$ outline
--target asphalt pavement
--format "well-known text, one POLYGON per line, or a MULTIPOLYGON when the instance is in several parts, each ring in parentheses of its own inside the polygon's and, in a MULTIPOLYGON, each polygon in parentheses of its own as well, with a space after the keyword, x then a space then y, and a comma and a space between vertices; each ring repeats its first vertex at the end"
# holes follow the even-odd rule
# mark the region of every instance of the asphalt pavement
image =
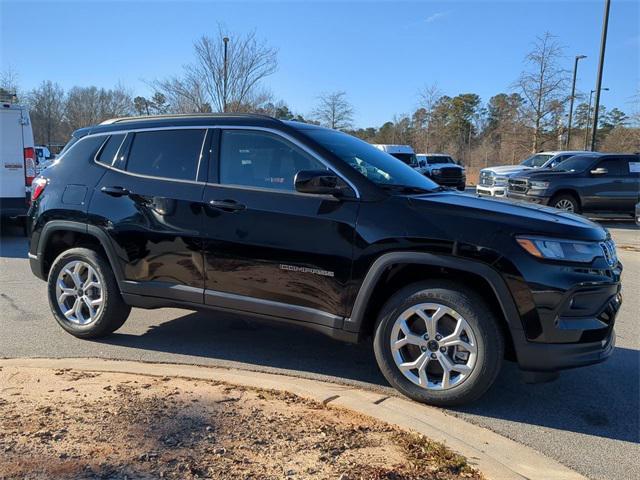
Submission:
MULTIPOLYGON (((27 242, 21 235, 21 229, 3 224, 0 241, 0 357, 91 357, 235 367, 259 371, 274 372, 361 386, 395 395, 377 369, 370 345, 343 344, 307 330, 257 323, 219 313, 198 313, 175 309, 146 310, 134 309, 127 323, 114 335, 99 341, 82 341, 68 335, 57 326, 49 310, 45 285, 31 274, 26 256, 27 242)), ((637 460, 640 452, 640 279, 640 230, 631 223, 607 224, 619 246, 619 254, 625 266, 623 282, 624 302, 616 324, 617 346, 611 358, 603 364, 564 372, 557 381, 548 384, 528 385, 521 382, 517 368, 507 362, 493 389, 475 405, 449 412, 531 447, 592 478, 603 479, 640 479, 640 465, 637 460)))

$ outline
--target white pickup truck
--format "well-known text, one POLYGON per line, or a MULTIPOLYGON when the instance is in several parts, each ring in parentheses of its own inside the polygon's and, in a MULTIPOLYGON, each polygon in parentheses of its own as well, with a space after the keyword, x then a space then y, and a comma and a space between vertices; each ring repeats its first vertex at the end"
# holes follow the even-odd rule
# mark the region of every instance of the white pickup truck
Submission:
POLYGON ((506 197, 509 177, 516 173, 535 168, 552 168, 561 162, 577 154, 584 153, 588 153, 583 151, 547 151, 534 154, 523 161, 518 165, 513 165, 497 166, 483 169, 480 171, 479 180, 476 190, 476 194, 499 197, 506 197))
POLYGON ((36 175, 36 164, 33 133, 29 115, 26 107, 14 104, 9 101, 0 101, 0 217, 20 217, 26 214, 29 204, 29 194, 32 180, 36 175))

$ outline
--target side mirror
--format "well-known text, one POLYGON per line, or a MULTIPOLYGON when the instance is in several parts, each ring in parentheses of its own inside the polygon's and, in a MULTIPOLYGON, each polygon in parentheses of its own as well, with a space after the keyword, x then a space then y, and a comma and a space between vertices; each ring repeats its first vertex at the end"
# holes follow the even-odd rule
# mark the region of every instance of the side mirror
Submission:
POLYGON ((419 161, 419 167, 424 167, 426 166, 426 162, 424 160, 420 160, 422 161, 419 161))
POLYGON ((589 172, 593 175, 605 175, 608 173, 608 169, 602 167, 598 167, 598 168, 592 170, 589 172))
POLYGON ((296 191, 302 193, 324 195, 333 195, 339 197, 352 196, 350 187, 341 179, 332 172, 327 170, 302 170, 297 173, 295 177, 294 183, 296 191))

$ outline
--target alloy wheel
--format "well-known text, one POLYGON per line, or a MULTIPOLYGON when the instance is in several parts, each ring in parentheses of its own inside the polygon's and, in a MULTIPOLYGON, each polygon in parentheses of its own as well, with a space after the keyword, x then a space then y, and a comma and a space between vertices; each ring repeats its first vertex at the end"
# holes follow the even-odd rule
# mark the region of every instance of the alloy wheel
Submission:
POLYGON ((56 297, 59 309, 68 322, 78 325, 88 325, 94 322, 100 314, 103 306, 103 284, 101 278, 93 267, 85 261, 75 260, 66 264, 61 270, 56 281, 56 297))
POLYGON ((476 364, 478 351, 475 333, 468 322, 457 312, 448 306, 436 303, 422 303, 410 307, 401 313, 394 322, 391 332, 390 344, 392 356, 397 367, 406 378, 416 385, 429 390, 446 390, 460 385, 473 371, 476 364))
POLYGON ((555 208, 570 212, 574 212, 574 205, 570 200, 566 199, 561 199, 555 204, 555 208))

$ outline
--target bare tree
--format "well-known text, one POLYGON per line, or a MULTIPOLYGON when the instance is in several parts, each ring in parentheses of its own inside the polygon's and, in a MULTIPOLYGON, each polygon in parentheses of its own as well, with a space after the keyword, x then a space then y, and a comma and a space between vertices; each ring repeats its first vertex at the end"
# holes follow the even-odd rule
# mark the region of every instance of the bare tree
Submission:
POLYGON ((352 106, 346 97, 346 92, 342 91, 334 91, 336 92, 324 93, 318 97, 319 103, 312 113, 312 115, 320 124, 333 129, 346 129, 352 127, 353 123, 353 115, 354 111, 352 106))
POLYGON ((533 131, 532 151, 538 151, 541 144, 541 138, 550 116, 558 107, 558 102, 564 104, 567 98, 566 91, 568 83, 568 71, 560 67, 559 63, 563 56, 563 47, 558 44, 554 36, 547 32, 543 36, 538 37, 531 52, 524 58, 530 69, 523 72, 517 81, 515 86, 527 101, 525 109, 526 116, 531 124, 533 131))
POLYGON ((134 110, 134 105, 130 94, 127 89, 120 85, 112 89, 98 88, 94 86, 88 87, 73 87, 68 93, 65 111, 65 116, 71 129, 74 129, 98 123, 110 118, 126 116, 132 114, 134 110))
POLYGON ((56 83, 49 81, 43 81, 40 86, 27 94, 27 102, 29 106, 31 120, 34 127, 34 133, 35 139, 38 144, 43 143, 49 145, 55 142, 64 142, 66 135, 64 128, 65 94, 63 89, 56 83))
POLYGON ((173 111, 180 112, 193 111, 197 112, 218 111, 240 112, 253 110, 271 99, 270 94, 260 87, 264 79, 275 72, 277 68, 277 50, 258 40, 254 31, 244 35, 229 33, 220 25, 215 37, 203 36, 194 43, 195 61, 184 66, 183 74, 151 83, 154 88, 165 95, 173 111), (230 39, 227 45, 227 63, 225 76, 224 38, 230 39))
POLYGON ((425 134, 425 151, 428 152, 431 150, 431 143, 432 121, 434 109, 437 104, 438 100, 442 97, 442 93, 436 83, 429 85, 425 85, 418 93, 419 108, 424 109, 424 118, 423 118, 425 134))
POLYGON ((13 68, 9 67, 0 72, 0 93, 5 96, 9 96, 13 97, 15 102, 20 97, 19 86, 19 80, 17 72, 13 68))

